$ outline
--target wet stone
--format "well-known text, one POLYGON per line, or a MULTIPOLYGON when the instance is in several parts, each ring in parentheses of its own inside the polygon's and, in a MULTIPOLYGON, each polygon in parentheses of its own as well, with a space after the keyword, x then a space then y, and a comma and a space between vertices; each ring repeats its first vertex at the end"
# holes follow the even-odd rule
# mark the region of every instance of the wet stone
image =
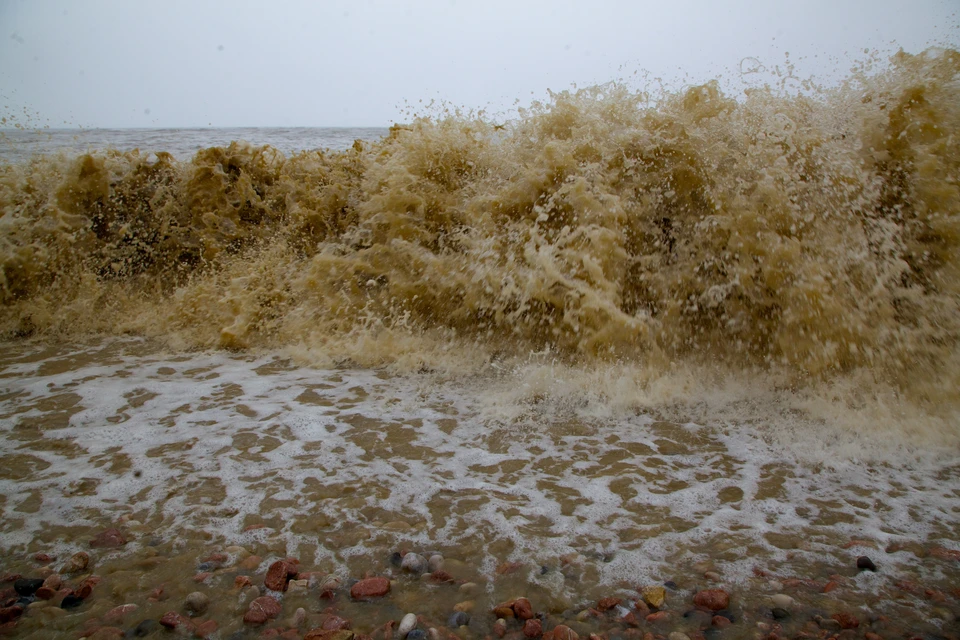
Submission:
POLYGON ((428 635, 424 630, 420 629, 414 629, 406 634, 406 640, 427 640, 428 635))
POLYGON ((713 611, 719 611, 727 608, 729 604, 729 595, 723 590, 715 589, 717 590, 706 590, 698 592, 694 597, 694 604, 705 609, 713 611))
POLYGON ((389 561, 392 566, 398 567, 402 564, 403 556, 398 552, 392 552, 389 558, 389 561))
POLYGON ((462 611, 458 611, 453 613, 448 620, 448 626, 455 629, 461 626, 468 625, 470 621, 470 615, 462 611))
POLYGON ((390 592, 390 583, 388 579, 381 577, 374 577, 361 580, 354 584, 351 588, 350 593, 352 598, 359 600, 383 596, 390 592))
POLYGON ((427 572, 433 573, 442 569, 444 565, 444 558, 439 554, 434 554, 429 557, 427 567, 427 572))
POLYGON ((71 594, 64 597, 60 605, 62 609, 70 609, 78 607, 82 604, 84 600, 80 597, 76 595, 71 594))
POLYGON ((419 554, 413 553, 407 553, 403 558, 401 565, 401 569, 406 572, 418 574, 422 574, 427 570, 428 564, 427 560, 419 554))
POLYGON ((184 608, 190 615, 200 615, 206 612, 210 601, 208 596, 201 592, 196 591, 189 594, 184 601, 184 608))
POLYGON ((264 583, 267 588, 276 591, 285 591, 289 580, 297 574, 297 570, 296 565, 285 560, 279 560, 270 565, 264 583))
POLYGON ((790 613, 786 609, 779 607, 774 607, 771 612, 772 617, 777 620, 784 620, 790 618, 790 613))
POLYGON ((412 613, 408 613, 402 618, 398 627, 397 628, 397 634, 401 637, 405 637, 407 633, 414 629, 417 624, 417 620, 416 615, 412 613))
POLYGON ((14 586, 16 593, 22 596, 31 596, 35 594, 38 589, 44 586, 44 579, 32 579, 22 578, 15 581, 14 586))
POLYGON ((539 638, 542 634, 542 622, 538 619, 534 618, 525 621, 522 629, 523 635, 527 638, 539 638))
POLYGON ((862 570, 866 570, 874 572, 878 569, 875 564, 868 556, 861 556, 857 558, 856 565, 858 569, 862 570))
POLYGON ((114 528, 110 528, 102 532, 92 539, 89 545, 93 548, 116 548, 127 544, 127 540, 122 532, 114 528))
POLYGON ((88 553, 80 551, 82 552, 75 553, 65 564, 61 572, 64 573, 77 573, 84 570, 88 567, 90 559, 88 553))

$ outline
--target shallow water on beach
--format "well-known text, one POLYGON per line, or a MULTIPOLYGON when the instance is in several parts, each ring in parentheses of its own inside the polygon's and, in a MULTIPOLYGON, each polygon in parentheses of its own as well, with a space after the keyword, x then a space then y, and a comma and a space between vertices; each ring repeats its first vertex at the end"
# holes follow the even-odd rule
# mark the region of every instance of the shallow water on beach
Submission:
POLYGON ((300 559, 302 570, 340 577, 345 591, 331 601, 318 598, 318 586, 284 596, 284 617, 304 606, 307 630, 332 606, 364 634, 410 610, 442 627, 459 603, 472 602, 471 637, 489 633, 495 617, 486 612, 498 603, 523 594, 552 619, 588 632, 606 632, 605 621, 582 614, 603 597, 639 598, 636 587, 672 582, 664 608, 677 614, 670 629, 693 630, 699 622, 682 617, 695 590, 720 586, 735 594, 733 609, 744 622, 769 620, 770 596, 792 584, 797 601, 827 617, 844 606, 937 630, 959 611, 956 594, 941 602, 904 590, 903 581, 949 595, 957 586, 957 559, 946 552, 960 539, 960 464, 931 450, 898 461, 805 461, 802 443, 759 438, 756 426, 667 422, 635 411, 602 418, 535 411, 507 422, 484 407, 508 380, 492 377, 453 381, 428 372, 403 376, 375 370, 302 368, 279 354, 177 353, 136 338, 58 347, 7 343, 0 357, 0 465, 3 570, 32 576, 37 552, 58 556, 54 569, 78 549, 90 551, 103 583, 82 609, 68 612, 44 602, 22 619, 17 633, 73 638, 82 623, 126 602, 140 603, 136 621, 177 609, 185 595, 197 589, 211 593, 210 613, 224 633, 243 629, 242 615, 252 595, 232 586, 236 575, 250 575, 258 585, 270 561, 290 556, 300 559), (394 551, 439 552, 456 584, 436 585, 403 574, 389 560, 394 551), (396 577, 393 595, 380 604, 350 602, 345 586, 368 573, 396 577), (130 540, 119 550, 90 550, 89 541, 107 527, 118 527, 130 540), (204 559, 219 551, 230 556, 201 586, 192 581, 204 559), (855 559, 864 553, 878 562, 878 572, 857 572, 855 559), (250 571, 236 565, 252 553, 264 559, 250 571), (162 583, 167 600, 148 603, 147 596, 162 583), (822 593, 831 581, 841 592, 822 593))

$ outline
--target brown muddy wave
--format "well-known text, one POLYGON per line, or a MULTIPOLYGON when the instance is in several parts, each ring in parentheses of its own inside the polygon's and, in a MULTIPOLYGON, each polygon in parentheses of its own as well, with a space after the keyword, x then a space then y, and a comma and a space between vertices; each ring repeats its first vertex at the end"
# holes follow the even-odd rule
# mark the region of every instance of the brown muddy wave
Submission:
POLYGON ((622 364, 657 373, 686 362, 784 375, 788 385, 803 387, 850 376, 868 378, 922 403, 956 407, 960 324, 960 52, 931 50, 919 55, 898 54, 883 73, 851 76, 841 87, 799 97, 761 87, 735 99, 711 83, 664 95, 655 102, 617 83, 557 94, 502 127, 480 117, 451 114, 396 126, 382 140, 343 152, 306 152, 288 157, 271 148, 241 144, 205 149, 186 163, 164 153, 110 150, 76 157, 48 156, 0 168, 0 335, 9 339, 75 340, 94 335, 136 334, 160 338, 177 348, 294 349, 319 363, 472 370, 535 352, 569 365, 622 364))

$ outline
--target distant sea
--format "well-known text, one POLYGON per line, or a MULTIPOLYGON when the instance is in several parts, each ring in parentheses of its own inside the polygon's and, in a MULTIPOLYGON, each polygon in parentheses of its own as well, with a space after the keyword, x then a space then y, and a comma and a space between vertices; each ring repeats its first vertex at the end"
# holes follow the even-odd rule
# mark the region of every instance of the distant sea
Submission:
POLYGON ((124 151, 139 148, 142 152, 167 151, 182 161, 188 159, 199 150, 213 146, 224 146, 233 141, 245 141, 255 145, 270 145, 287 155, 304 150, 325 149, 342 150, 350 147, 356 139, 375 140, 387 133, 388 129, 384 127, 334 128, 320 127, 270 128, 249 127, 245 128, 80 129, 0 130, 0 162, 22 162, 37 154, 47 154, 65 151, 72 154, 110 148, 124 151))

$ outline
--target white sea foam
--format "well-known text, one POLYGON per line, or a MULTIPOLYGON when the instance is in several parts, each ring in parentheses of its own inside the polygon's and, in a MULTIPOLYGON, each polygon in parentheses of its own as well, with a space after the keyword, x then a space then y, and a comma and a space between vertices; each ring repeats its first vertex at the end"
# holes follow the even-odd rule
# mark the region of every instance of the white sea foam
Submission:
MULTIPOLYGON (((570 381, 558 377, 555 391, 542 376, 530 376, 512 396, 505 378, 446 382, 428 374, 396 376, 369 370, 319 370, 292 367, 272 354, 238 357, 222 353, 164 354, 124 341, 46 358, 6 358, 0 394, 3 465, 10 470, 2 478, 4 548, 26 548, 39 532, 52 526, 97 527, 132 516, 150 527, 140 540, 202 528, 229 542, 280 536, 290 550, 319 541, 320 551, 344 562, 381 545, 392 520, 408 523, 388 539, 441 549, 476 548, 477 560, 489 573, 506 560, 556 567, 558 557, 576 553, 604 584, 660 579, 673 567, 709 560, 722 567, 727 580, 747 577, 757 562, 813 564, 843 553, 842 545, 851 539, 948 545, 957 538, 960 485, 958 466, 939 451, 916 449, 902 462, 825 455, 812 439, 784 442, 784 431, 758 424, 663 423, 620 400, 601 410, 568 394, 570 381), (323 531, 305 534, 295 523, 322 512, 329 523, 323 531), (370 541, 336 542, 336 535, 359 525, 374 533, 370 541), (274 525, 276 530, 243 532, 251 518, 274 525), (75 398, 68 421, 56 429, 54 414, 70 403, 75 398), (37 494, 43 499, 40 508, 25 512, 18 507, 37 494), (112 473, 111 465, 125 455, 131 466, 112 473)), ((889 554, 888 564, 909 563, 906 554, 889 554)), ((556 575, 530 576, 549 584, 556 575)), ((868 589, 870 576, 857 578, 868 589)))

